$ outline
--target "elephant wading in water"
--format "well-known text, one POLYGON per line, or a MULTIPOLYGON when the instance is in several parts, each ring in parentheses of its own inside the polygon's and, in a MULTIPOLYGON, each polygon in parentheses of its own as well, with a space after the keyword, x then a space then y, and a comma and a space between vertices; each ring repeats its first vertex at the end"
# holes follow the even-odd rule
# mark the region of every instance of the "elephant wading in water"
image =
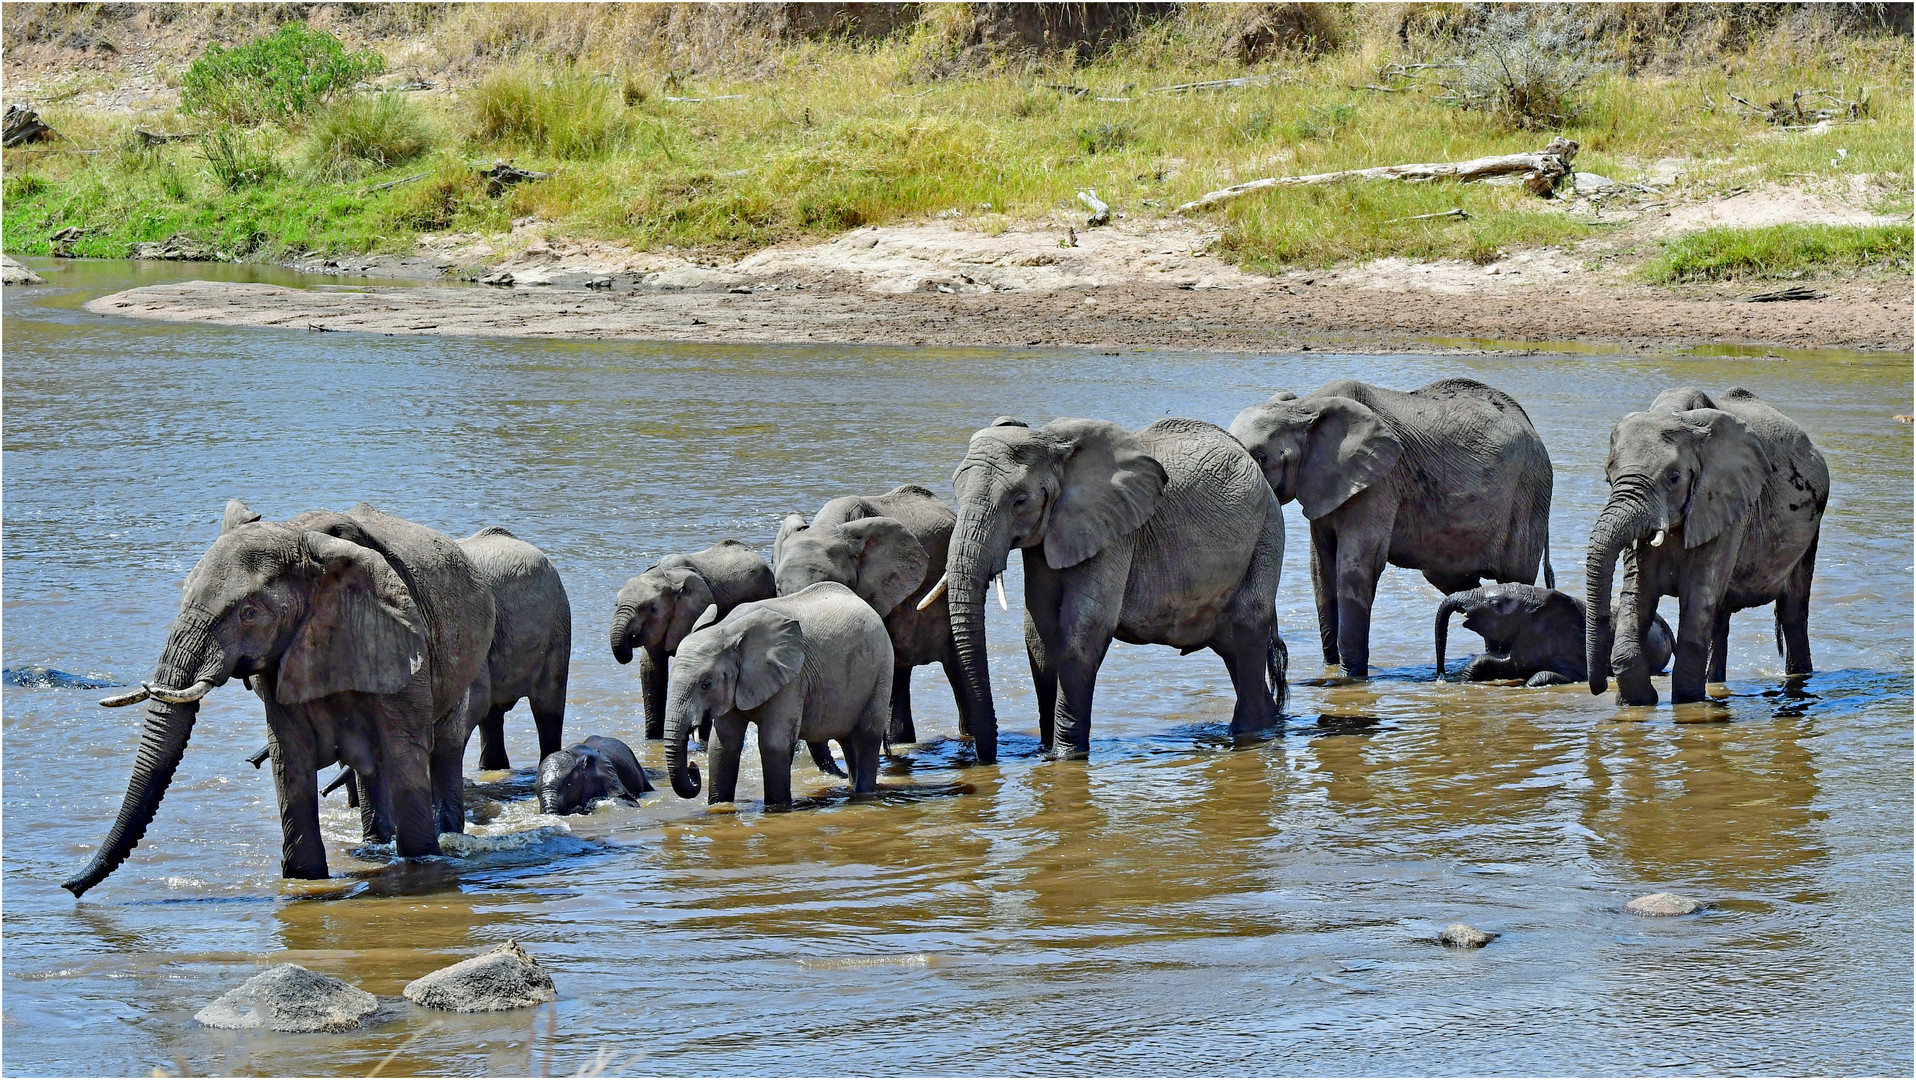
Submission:
POLYGON ((325 878, 328 868, 318 815, 318 769, 337 760, 356 771, 364 830, 369 841, 396 838, 399 856, 438 854, 437 833, 464 831, 461 762, 474 702, 488 700, 487 650, 496 616, 490 590, 455 540, 360 503, 344 514, 313 510, 282 523, 264 522, 236 500, 229 503, 221 532, 187 577, 180 606, 151 683, 101 704, 120 706, 150 700, 138 755, 119 816, 87 867, 64 885, 78 897, 119 866, 147 829, 184 753, 201 697, 236 676, 248 681, 264 704, 283 831, 282 875, 291 878, 325 878))
POLYGON ((852 589, 885 620, 895 658, 888 743, 905 745, 919 741, 911 708, 910 679, 912 667, 940 663, 956 696, 959 735, 970 735, 947 604, 942 596, 923 609, 917 605, 944 572, 957 515, 928 489, 908 484, 874 497, 850 496, 827 501, 808 525, 798 514, 786 517, 773 551, 774 573, 780 595, 789 595, 819 581, 836 581, 852 589))
POLYGON ((1827 464, 1798 425, 1747 390, 1734 387, 1714 399, 1697 388, 1664 391, 1647 411, 1628 414, 1613 429, 1605 474, 1612 492, 1592 532, 1587 558, 1587 607, 1609 613, 1613 574, 1621 559, 1624 571, 1615 617, 1591 619, 1585 645, 1591 693, 1601 694, 1614 671, 1619 705, 1654 705, 1658 698, 1640 642, 1662 596, 1673 595, 1680 601, 1671 694, 1674 704, 1701 701, 1708 681, 1724 681, 1729 617, 1734 611, 1774 603, 1776 638, 1788 676, 1813 671, 1807 633, 1808 607, 1821 521, 1830 491, 1827 464))
POLYGON ((609 637, 616 662, 627 664, 640 650, 640 678, 645 718, 645 738, 663 738, 669 660, 705 609, 716 604, 721 619, 740 604, 777 595, 772 569, 758 553, 737 540, 727 539, 696 553, 668 555, 643 573, 627 581, 618 594, 609 637))
POLYGON ((985 652, 983 605, 987 583, 1002 572, 1011 549, 1023 550, 1026 606, 1025 639, 1037 695, 1041 740, 1053 755, 1087 754, 1096 675, 1111 642, 1170 645, 1186 653, 1209 647, 1224 659, 1237 693, 1231 731, 1241 735, 1271 727, 1285 695, 1284 653, 1273 610, 1283 554, 1282 510, 1243 447, 1222 429, 1193 419, 1164 419, 1134 434, 1108 421, 1064 418, 1034 429, 1008 417, 975 433, 954 478, 958 516, 944 580, 931 596, 948 591, 952 631, 979 763, 995 761, 997 728, 985 652))
POLYGON ((1546 586, 1555 586, 1548 560, 1548 517, 1554 476, 1546 449, 1520 404, 1498 390, 1469 379, 1451 378, 1406 393, 1349 380, 1334 381, 1301 399, 1283 392, 1238 414, 1230 430, 1251 453, 1280 502, 1297 499, 1310 525, 1312 574, 1324 660, 1354 678, 1368 678, 1368 633, 1377 583, 1387 563, 1420 571, 1444 595, 1474 587, 1481 579, 1532 584, 1542 564, 1546 586))
POLYGON ((495 525, 458 542, 490 588, 497 614, 494 636, 488 655, 490 700, 476 703, 483 711, 476 724, 480 738, 480 770, 501 770, 511 768, 504 746, 503 716, 522 699, 528 699, 538 734, 541 759, 561 748, 571 642, 571 611, 565 587, 544 552, 495 525))
MULTIPOLYGON (((1583 600, 1557 590, 1516 583, 1498 583, 1451 594, 1440 603, 1435 622, 1436 676, 1444 678, 1448 622, 1453 613, 1464 613, 1464 627, 1483 636, 1487 651, 1468 662, 1461 675, 1465 681, 1526 680, 1531 687, 1581 682, 1586 678, 1584 648, 1586 628, 1583 600)), ((1674 638, 1667 624, 1658 615, 1646 631, 1642 649, 1652 671, 1660 671, 1670 658, 1674 638)))
POLYGON ((546 755, 540 763, 535 788, 540 811, 547 814, 561 815, 585 812, 594 800, 607 799, 636 803, 639 795, 654 789, 631 749, 622 741, 604 736, 589 736, 577 745, 546 755))
POLYGON ((686 759, 691 729, 709 723, 714 737, 707 743, 711 803, 733 802, 747 723, 757 725, 766 806, 791 804, 791 764, 798 741, 817 745, 836 739, 844 750, 855 794, 873 794, 890 710, 893 657, 885 625, 870 605, 840 583, 821 582, 792 595, 741 605, 721 621, 713 607, 682 644, 669 679, 666 757, 674 792, 685 799, 698 796, 702 778, 686 759))

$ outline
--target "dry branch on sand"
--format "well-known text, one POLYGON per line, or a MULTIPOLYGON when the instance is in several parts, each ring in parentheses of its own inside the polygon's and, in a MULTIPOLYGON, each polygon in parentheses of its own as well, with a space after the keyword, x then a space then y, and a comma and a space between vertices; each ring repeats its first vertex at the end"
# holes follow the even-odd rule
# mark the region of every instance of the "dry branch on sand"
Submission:
POLYGON ((1177 207, 1178 214, 1187 214, 1267 188, 1341 182, 1347 180, 1388 180, 1416 182, 1446 179, 1465 182, 1524 173, 1523 185, 1535 194, 1546 195, 1571 171, 1571 163, 1580 146, 1574 141, 1556 138, 1540 151, 1480 158, 1462 162, 1406 164, 1316 174, 1263 178, 1215 191, 1177 207))
POLYGON ((7 106, 5 113, 3 144, 8 148, 27 142, 57 138, 57 132, 43 122, 35 110, 17 104, 7 106))

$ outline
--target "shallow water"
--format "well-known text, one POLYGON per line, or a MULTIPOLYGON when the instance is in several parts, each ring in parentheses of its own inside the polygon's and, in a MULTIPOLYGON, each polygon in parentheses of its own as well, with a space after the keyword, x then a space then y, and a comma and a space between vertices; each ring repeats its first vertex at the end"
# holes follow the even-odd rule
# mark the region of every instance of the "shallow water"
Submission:
MULTIPOLYGON (((1039 761, 1012 562, 1010 614, 988 605, 993 675, 1005 736, 1000 766, 968 766, 943 678, 918 670, 920 745, 889 763, 878 802, 852 805, 834 780, 800 766, 801 810, 715 812, 670 795, 561 822, 526 804, 535 740, 523 707, 506 725, 516 773, 484 776, 464 854, 405 866, 379 861, 336 796, 325 813, 333 881, 282 883, 272 783, 241 760, 264 740, 258 703, 235 685, 208 698, 180 773, 147 838, 116 874, 78 903, 57 887, 101 839, 122 797, 138 716, 95 707, 100 691, 7 686, 4 697, 4 1069, 8 1074, 194 1072, 346 1074, 428 1072, 569 1074, 598 1062, 642 1073, 1911 1073, 1911 523, 1910 362, 1899 358, 1343 357, 648 345, 380 337, 137 323, 82 313, 81 301, 144 281, 220 275, 297 279, 247 268, 49 262, 49 286, 5 292, 5 662, 133 682, 150 674, 185 577, 235 494, 270 518, 363 500, 459 536, 500 523, 547 550, 568 584, 577 620, 567 735, 616 734, 661 768, 659 745, 642 743, 636 669, 616 666, 602 641, 615 589, 661 555, 732 535, 767 548, 782 514, 912 481, 944 493, 970 432, 998 414, 1103 416, 1136 427, 1173 413, 1222 422, 1269 393, 1349 375, 1406 389, 1449 374, 1483 378, 1524 402, 1557 462, 1553 561, 1575 587, 1612 421, 1670 385, 1749 386, 1797 418, 1827 455, 1833 477, 1810 630, 1819 674, 1785 694, 1766 610, 1734 620, 1728 722, 1677 724, 1671 709, 1621 710, 1583 689, 1439 685, 1430 670, 1434 591, 1412 572, 1391 570, 1377 600, 1370 684, 1329 684, 1317 657, 1302 521, 1293 505, 1280 611, 1297 685, 1283 737, 1232 750, 1229 679, 1215 657, 1120 646, 1102 669, 1089 763, 1039 761), (391 997, 410 979, 511 937, 552 969, 562 996, 550 1009, 475 1016, 429 1014, 401 1001, 379 1027, 349 1035, 290 1036, 202 1030, 192 1013, 267 964, 294 961, 391 997), (1704 915, 1655 921, 1622 914, 1624 900, 1662 889, 1711 901, 1704 915), (1436 947, 1437 930, 1459 919, 1502 936, 1481 952, 1436 947)), ((1461 660, 1478 640, 1457 627, 1451 653, 1461 660)))

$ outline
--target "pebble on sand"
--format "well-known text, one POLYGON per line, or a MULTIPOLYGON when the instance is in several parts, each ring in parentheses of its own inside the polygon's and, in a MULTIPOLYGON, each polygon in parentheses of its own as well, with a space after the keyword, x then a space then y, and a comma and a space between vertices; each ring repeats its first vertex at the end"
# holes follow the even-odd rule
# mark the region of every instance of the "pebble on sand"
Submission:
POLYGON ((1439 937, 1440 944, 1456 948, 1482 948, 1496 938, 1497 934, 1485 932, 1463 923, 1454 923, 1444 928, 1439 937))
POLYGON ((1634 899, 1624 904, 1624 911, 1633 915, 1662 917, 1689 915, 1699 910, 1704 906, 1696 900, 1670 893, 1656 893, 1634 899))
POLYGON ((553 980, 515 941, 509 940, 493 950, 433 972, 409 983, 403 991, 405 997, 423 1007, 459 1012, 484 1012, 529 1007, 557 998, 553 980))
POLYGON ((293 1033, 353 1031, 379 1007, 375 996, 335 978, 288 963, 275 966, 253 977, 196 1013, 195 1020, 204 1026, 223 1029, 259 1029, 293 1033))

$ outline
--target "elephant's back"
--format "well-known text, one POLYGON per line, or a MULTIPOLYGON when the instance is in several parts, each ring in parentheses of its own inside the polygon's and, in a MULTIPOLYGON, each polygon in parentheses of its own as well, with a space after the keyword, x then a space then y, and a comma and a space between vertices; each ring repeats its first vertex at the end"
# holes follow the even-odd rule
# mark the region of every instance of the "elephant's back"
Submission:
POLYGON ((817 582, 791 595, 765 600, 758 603, 796 619, 805 638, 806 664, 816 679, 828 684, 845 683, 858 675, 894 666, 891 640, 883 619, 852 590, 836 582, 817 582))
POLYGON ((349 509, 345 516, 364 530, 363 541, 383 554, 404 580, 426 619, 432 654, 434 699, 439 711, 449 708, 480 670, 492 642, 497 611, 489 587, 478 568, 457 541, 443 533, 360 503, 349 509))
POLYGON ((493 595, 495 606, 495 630, 489 653, 495 694, 525 684, 545 668, 548 657, 569 657, 571 617, 568 595, 558 573, 542 550, 503 531, 487 530, 459 542, 493 595))
POLYGON ((1140 531, 1126 593, 1124 621, 1131 630, 1169 644, 1189 644, 1181 639, 1209 640, 1217 618, 1237 592, 1250 566, 1269 514, 1279 512, 1266 480, 1243 446, 1225 430, 1203 421, 1174 417, 1154 423, 1138 434, 1140 439, 1165 470, 1167 479, 1155 512, 1140 531))
POLYGON ((722 612, 727 612, 740 603, 763 599, 777 594, 772 568, 757 550, 735 539, 728 538, 720 541, 699 552, 679 558, 684 566, 697 572, 704 578, 722 612))

